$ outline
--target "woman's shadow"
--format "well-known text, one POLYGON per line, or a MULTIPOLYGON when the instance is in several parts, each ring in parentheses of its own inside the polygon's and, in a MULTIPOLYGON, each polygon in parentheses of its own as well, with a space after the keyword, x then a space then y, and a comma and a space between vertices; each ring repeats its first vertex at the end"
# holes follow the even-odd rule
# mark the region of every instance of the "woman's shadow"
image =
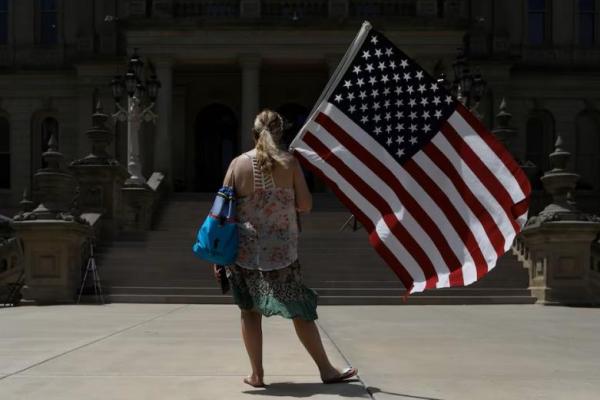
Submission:
POLYGON ((294 397, 299 398, 310 397, 316 395, 336 395, 342 397, 349 397, 371 399, 373 394, 380 393, 392 396, 396 396, 401 399, 414 400, 441 400, 443 399, 390 392, 385 391, 378 388, 370 386, 365 390, 365 387, 359 384, 347 384, 353 382, 359 382, 359 379, 347 381, 343 383, 326 385, 318 382, 305 382, 301 383, 295 382, 278 382, 269 384, 264 388, 247 390, 242 393, 265 396, 284 397, 294 397))

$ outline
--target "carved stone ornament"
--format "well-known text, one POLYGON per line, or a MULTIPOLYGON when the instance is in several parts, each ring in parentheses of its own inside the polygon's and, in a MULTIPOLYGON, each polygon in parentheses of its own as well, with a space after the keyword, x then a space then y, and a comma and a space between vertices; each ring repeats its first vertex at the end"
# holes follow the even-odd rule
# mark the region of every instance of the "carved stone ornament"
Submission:
POLYGON ((567 221, 590 222, 600 222, 600 217, 580 211, 577 207, 574 197, 575 186, 580 177, 578 174, 568 171, 566 166, 572 154, 563 148, 563 139, 559 134, 555 143, 555 151, 549 155, 551 164, 553 168, 542 176, 541 179, 545 189, 552 197, 552 202, 539 213, 539 215, 531 217, 526 224, 527 228, 537 227, 547 222, 567 221))
POLYGON ((110 156, 106 149, 111 143, 113 139, 113 133, 107 128, 106 123, 109 117, 106 113, 104 115, 102 103, 98 100, 94 114, 92 116, 92 126, 86 133, 92 145, 91 153, 83 158, 76 160, 71 163, 72 166, 81 165, 105 165, 114 166, 119 165, 118 161, 110 156))

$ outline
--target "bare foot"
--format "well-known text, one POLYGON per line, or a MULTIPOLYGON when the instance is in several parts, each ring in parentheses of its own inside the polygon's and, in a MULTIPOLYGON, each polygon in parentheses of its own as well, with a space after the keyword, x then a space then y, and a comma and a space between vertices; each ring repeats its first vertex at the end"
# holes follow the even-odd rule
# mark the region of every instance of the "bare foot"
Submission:
POLYGON ((247 377, 243 379, 243 382, 251 386, 259 388, 260 387, 265 387, 265 385, 263 381, 263 378, 257 375, 252 374, 247 377))

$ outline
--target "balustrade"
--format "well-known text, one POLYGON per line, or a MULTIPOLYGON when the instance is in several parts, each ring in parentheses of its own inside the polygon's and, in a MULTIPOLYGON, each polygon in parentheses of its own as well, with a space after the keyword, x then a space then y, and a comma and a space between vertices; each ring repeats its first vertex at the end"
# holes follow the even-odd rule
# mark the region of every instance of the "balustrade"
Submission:
POLYGON ((293 19, 298 19, 306 17, 327 17, 328 13, 328 0, 315 0, 311 1, 293 0, 282 1, 276 0, 263 0, 261 3, 262 16, 267 17, 279 17, 293 19))
POLYGON ((239 17, 240 13, 240 0, 175 0, 173 3, 173 17, 207 17, 226 18, 239 17))
POLYGON ((417 0, 349 0, 349 13, 351 17, 412 17, 416 16, 417 6, 417 0))
MULTIPOLYGON (((298 20, 305 18, 329 17, 330 0, 256 0, 258 6, 260 2, 261 17, 298 20)), ((240 17, 241 0, 172 0, 172 15, 177 18, 194 17, 227 18, 236 18, 240 17)), ((407 17, 413 17, 417 15, 417 0, 348 0, 348 16, 355 18, 407 17)))

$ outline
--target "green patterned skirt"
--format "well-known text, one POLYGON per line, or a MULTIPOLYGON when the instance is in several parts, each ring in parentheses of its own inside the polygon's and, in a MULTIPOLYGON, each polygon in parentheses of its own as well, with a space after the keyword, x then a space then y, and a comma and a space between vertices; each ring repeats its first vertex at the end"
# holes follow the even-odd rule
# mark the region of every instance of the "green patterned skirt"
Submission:
POLYGON ((316 292, 303 284, 299 261, 295 261, 287 267, 270 271, 251 270, 237 266, 227 266, 227 275, 230 281, 234 301, 242 310, 252 310, 266 316, 279 315, 288 319, 299 318, 310 321, 318 318, 316 311, 318 296, 316 292))

